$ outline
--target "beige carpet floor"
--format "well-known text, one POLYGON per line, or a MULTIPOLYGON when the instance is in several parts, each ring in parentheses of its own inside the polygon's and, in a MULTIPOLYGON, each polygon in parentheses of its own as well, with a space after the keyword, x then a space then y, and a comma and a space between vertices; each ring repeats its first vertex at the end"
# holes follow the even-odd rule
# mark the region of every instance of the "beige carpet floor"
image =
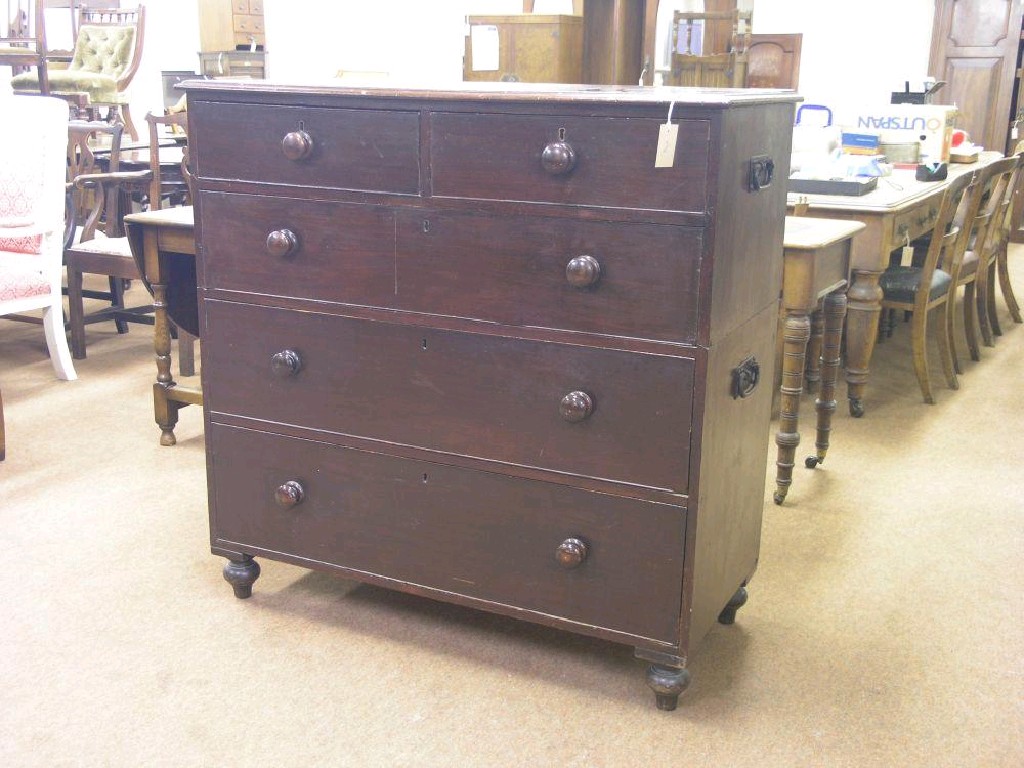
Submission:
MULTIPOLYGON (((39 327, 0 324, 0 383, 6 408, 8 455, 0 470, 0 766, 687 766, 1024 766, 1024 471, 1024 326, 1011 324, 999 299, 1005 334, 965 371, 957 393, 943 387, 935 355, 937 405, 921 403, 911 367, 907 325, 876 350, 865 418, 855 421, 841 407, 827 463, 813 472, 800 467, 785 506, 774 506, 766 483, 762 563, 734 627, 715 626, 691 664, 693 683, 674 714, 658 712, 630 648, 419 599, 266 560, 252 600, 237 601, 221 576, 222 560, 209 553, 201 412, 184 410, 175 448, 160 447, 152 415, 150 329, 137 326, 120 338, 107 326, 91 326, 78 382, 55 381, 39 327)), ((1024 295, 1024 250, 1014 251, 1017 284, 1024 295)), ((804 447, 811 441, 812 402, 804 400, 804 447)))

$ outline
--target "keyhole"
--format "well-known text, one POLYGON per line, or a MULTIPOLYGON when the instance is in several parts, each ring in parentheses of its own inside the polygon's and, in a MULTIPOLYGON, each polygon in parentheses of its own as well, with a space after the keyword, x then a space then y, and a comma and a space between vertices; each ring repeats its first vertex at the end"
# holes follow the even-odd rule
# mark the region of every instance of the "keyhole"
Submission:
POLYGON ((427 346, 427 341, 424 337, 421 342, 422 348, 423 350, 427 350, 428 344, 427 346))
POLYGON ((425 219, 423 221, 422 228, 424 233, 426 233, 430 231, 430 224, 429 220, 425 219))
POLYGON ((564 140, 565 138, 565 134, 566 132, 564 127, 558 129, 558 139, 560 140, 564 140))
POLYGON ((428 481, 428 474, 426 473, 424 473, 422 478, 422 482, 425 483, 429 482, 428 481))

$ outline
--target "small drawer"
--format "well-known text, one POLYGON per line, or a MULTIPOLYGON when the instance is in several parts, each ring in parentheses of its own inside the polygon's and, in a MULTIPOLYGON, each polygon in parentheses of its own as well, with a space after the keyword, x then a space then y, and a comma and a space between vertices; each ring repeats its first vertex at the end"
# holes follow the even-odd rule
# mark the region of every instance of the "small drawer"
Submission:
POLYGON ((414 585, 553 616, 627 634, 669 642, 677 641, 683 565, 685 508, 587 492, 575 488, 387 456, 212 424, 207 443, 210 458, 211 532, 214 546, 284 555, 310 565, 341 568, 354 577, 378 573, 393 581, 389 586, 414 585))
POLYGON ((893 220, 893 248, 899 248, 906 244, 908 240, 913 240, 932 231, 938 214, 938 202, 934 201, 921 204, 911 209, 897 214, 893 220))
POLYGON ((248 14, 250 11, 250 4, 249 0, 233 0, 232 5, 233 14, 248 14))
POLYGON ((254 15, 233 15, 233 28, 235 32, 250 34, 264 34, 264 21, 262 16, 254 15))
POLYGON ((258 181, 266 183, 394 193, 411 195, 419 193, 419 115, 415 112, 273 106, 239 103, 214 103, 199 100, 190 105, 190 134, 194 143, 196 173, 202 177, 258 181))
POLYGON ((432 113, 430 135, 433 195, 444 197, 543 202, 576 205, 692 212, 706 211, 710 122, 692 119, 674 121, 679 125, 674 165, 669 168, 654 168, 659 132, 665 120, 589 117, 478 115, 432 113))
POLYGON ((204 246, 199 279, 204 287, 335 302, 390 307, 395 299, 394 212, 383 207, 212 192, 202 192, 199 206, 204 246))
POLYGON ((397 256, 397 307, 416 311, 473 318, 519 326, 543 327, 680 342, 692 342, 697 336, 699 267, 703 240, 701 229, 642 224, 614 224, 574 220, 459 214, 426 210, 399 213, 397 256))
POLYGON ((506 463, 681 492, 687 491, 694 370, 693 358, 630 352, 426 328, 206 299, 203 342, 204 396, 212 411, 506 463))

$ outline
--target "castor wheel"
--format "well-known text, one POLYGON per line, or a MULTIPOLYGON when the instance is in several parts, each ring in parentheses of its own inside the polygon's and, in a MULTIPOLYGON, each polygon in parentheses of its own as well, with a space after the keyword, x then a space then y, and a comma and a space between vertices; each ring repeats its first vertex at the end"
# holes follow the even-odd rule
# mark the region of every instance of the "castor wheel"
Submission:
POLYGON ((773 497, 774 503, 777 505, 782 505, 786 497, 787 493, 787 489, 779 488, 774 492, 773 497))
POLYGON ((863 402, 859 399, 851 398, 849 401, 849 411, 851 416, 855 418, 861 418, 865 412, 863 402))
POLYGON ((815 469, 821 461, 817 456, 808 456, 805 460, 805 467, 809 469, 815 469))

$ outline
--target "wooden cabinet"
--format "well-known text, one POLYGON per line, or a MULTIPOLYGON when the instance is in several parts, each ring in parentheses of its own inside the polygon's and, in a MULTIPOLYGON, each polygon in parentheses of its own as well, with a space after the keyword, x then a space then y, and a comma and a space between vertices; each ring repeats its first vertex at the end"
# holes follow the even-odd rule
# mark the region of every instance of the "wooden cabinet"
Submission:
POLYGON ((201 74, 213 77, 265 77, 265 35, 263 11, 263 0, 199 0, 200 52, 201 74))
POLYGON ((261 556, 630 645, 643 660, 660 708, 671 709, 688 681, 687 662, 714 622, 731 623, 757 563, 767 455, 775 326, 781 278, 783 217, 794 104, 790 96, 674 89, 598 88, 402 91, 207 82, 189 86, 190 146, 196 177, 197 249, 212 550, 229 559, 224 572, 239 598, 250 596, 261 556), (657 141, 670 110, 678 134, 673 161, 655 168, 657 141))
POLYGON ((583 81, 583 20, 582 16, 564 15, 518 14, 497 16, 469 16, 465 46, 463 80, 468 81, 512 81, 536 83, 579 83, 583 81))

